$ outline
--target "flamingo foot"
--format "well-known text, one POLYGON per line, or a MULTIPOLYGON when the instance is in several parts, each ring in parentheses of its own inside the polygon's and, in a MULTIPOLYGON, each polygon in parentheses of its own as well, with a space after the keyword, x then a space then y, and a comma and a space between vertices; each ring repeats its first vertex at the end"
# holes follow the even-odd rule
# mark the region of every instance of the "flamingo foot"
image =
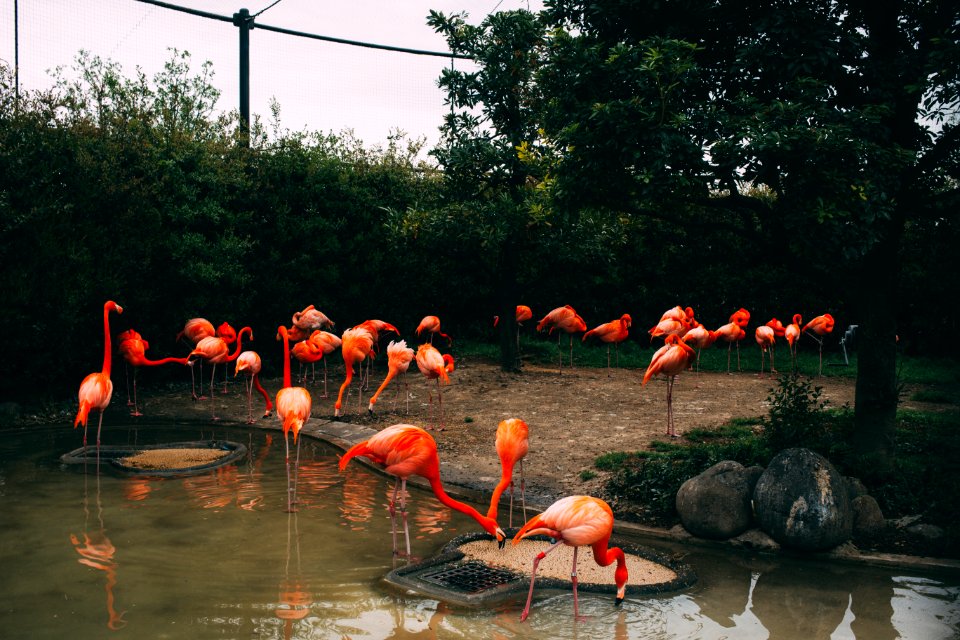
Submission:
POLYGON ((140 417, 144 415, 140 412, 135 410, 136 411, 134 411, 130 413, 131 417, 140 417))

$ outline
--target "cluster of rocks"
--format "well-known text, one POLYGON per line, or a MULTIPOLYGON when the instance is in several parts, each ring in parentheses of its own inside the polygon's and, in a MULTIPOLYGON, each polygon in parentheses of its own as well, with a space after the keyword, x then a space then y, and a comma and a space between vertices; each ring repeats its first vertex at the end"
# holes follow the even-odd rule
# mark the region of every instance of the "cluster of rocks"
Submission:
POLYGON ((917 524, 916 519, 886 520, 877 502, 858 479, 842 476, 826 458, 808 449, 795 448, 782 451, 773 458, 766 469, 758 466, 746 467, 734 461, 722 461, 682 485, 676 497, 676 508, 683 527, 688 533, 701 538, 731 541, 745 547, 773 550, 781 547, 805 551, 826 551, 850 541, 880 539, 896 530, 915 538, 928 550, 947 545, 944 531, 932 525, 917 524))

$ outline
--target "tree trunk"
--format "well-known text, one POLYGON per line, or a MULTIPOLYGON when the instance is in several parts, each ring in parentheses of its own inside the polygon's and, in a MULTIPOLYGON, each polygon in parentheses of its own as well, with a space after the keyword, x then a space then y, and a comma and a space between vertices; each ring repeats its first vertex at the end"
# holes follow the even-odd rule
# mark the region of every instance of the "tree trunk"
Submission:
POLYGON ((851 444, 862 469, 880 472, 892 470, 898 398, 896 325, 897 294, 900 271, 899 247, 903 229, 902 217, 897 213, 889 223, 881 240, 868 251, 859 275, 859 293, 860 324, 858 328, 858 361, 855 397, 854 429, 851 444))

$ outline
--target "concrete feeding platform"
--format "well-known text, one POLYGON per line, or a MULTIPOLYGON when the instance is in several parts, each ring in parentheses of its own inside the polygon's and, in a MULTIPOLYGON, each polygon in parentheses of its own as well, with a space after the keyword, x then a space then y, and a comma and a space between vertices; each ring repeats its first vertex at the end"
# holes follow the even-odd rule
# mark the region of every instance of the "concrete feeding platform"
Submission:
MULTIPOLYGON (((383 580, 391 586, 460 606, 475 607, 525 594, 528 588, 534 555, 552 545, 552 540, 544 536, 530 536, 514 547, 509 540, 517 531, 508 531, 508 545, 502 550, 498 548, 495 539, 487 533, 471 533, 452 539, 436 556, 390 571, 383 580)), ((696 583, 696 575, 687 565, 647 548, 614 539, 610 543, 624 550, 628 568, 627 596, 640 596, 681 590, 696 583)), ((570 590, 572 586, 569 576, 572 565, 572 547, 564 547, 551 553, 541 562, 536 581, 536 589, 570 590)), ((590 547, 580 547, 578 559, 578 591, 615 594, 616 588, 613 582, 614 565, 602 568, 595 564, 590 547)))
POLYGON ((246 446, 238 442, 211 440, 143 445, 111 445, 82 447, 65 454, 60 459, 65 464, 95 464, 105 462, 120 472, 129 475, 171 477, 201 474, 233 462, 245 456, 247 452, 246 446))

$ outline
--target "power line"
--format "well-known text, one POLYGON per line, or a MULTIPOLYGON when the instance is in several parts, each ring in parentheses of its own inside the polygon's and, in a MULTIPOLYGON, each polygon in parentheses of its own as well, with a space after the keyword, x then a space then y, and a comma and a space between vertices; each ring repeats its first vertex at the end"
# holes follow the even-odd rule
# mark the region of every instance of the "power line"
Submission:
MULTIPOLYGON (((449 52, 442 52, 423 50, 351 40, 298 31, 264 24, 256 23, 254 28, 284 34, 340 44, 418 55, 462 59, 472 59, 471 56, 449 52)), ((219 21, 234 23, 234 17, 215 14, 155 0, 136 0, 136 1, 219 21)), ((249 17, 252 24, 255 16, 249 17)))
POLYGON ((275 0, 275 1, 260 11, 256 13, 251 16, 255 18, 263 13, 281 2, 281 0, 275 0))

